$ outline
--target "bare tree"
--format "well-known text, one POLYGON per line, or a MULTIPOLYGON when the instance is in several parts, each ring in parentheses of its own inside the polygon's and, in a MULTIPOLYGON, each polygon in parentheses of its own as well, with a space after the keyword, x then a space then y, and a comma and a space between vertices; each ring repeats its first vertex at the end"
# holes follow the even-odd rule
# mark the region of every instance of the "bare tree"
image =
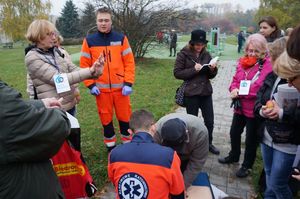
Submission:
POLYGON ((158 0, 95 0, 97 7, 105 6, 111 9, 113 13, 113 24, 114 28, 126 34, 129 39, 132 49, 136 57, 143 57, 145 54, 151 47, 155 38, 156 33, 164 29, 170 29, 175 27, 170 27, 170 21, 175 17, 176 19, 177 15, 176 9, 179 5, 174 3, 158 0))

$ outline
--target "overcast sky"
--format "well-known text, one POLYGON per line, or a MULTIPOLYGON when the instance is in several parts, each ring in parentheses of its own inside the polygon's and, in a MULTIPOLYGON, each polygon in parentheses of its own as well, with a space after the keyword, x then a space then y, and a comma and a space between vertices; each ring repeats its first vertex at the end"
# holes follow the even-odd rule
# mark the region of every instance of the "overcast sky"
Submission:
MULTIPOLYGON (((192 7, 195 5, 200 5, 206 3, 214 3, 218 4, 225 3, 230 3, 234 6, 236 6, 238 4, 240 4, 244 10, 255 8, 258 8, 259 4, 259 0, 188 0, 188 6, 192 7)), ((52 7, 51 14, 58 16, 59 16, 67 0, 50 0, 52 4, 52 7)), ((82 2, 87 2, 87 0, 73 0, 73 2, 77 7, 81 9, 84 8, 84 3, 82 2)), ((173 0, 176 1, 178 0, 173 0)))

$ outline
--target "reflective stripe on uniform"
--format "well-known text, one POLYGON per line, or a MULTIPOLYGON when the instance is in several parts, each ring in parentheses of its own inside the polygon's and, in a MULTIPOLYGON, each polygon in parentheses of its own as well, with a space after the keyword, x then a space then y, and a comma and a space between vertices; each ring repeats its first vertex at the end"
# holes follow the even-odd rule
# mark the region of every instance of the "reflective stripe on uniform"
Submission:
POLYGON ((91 57, 91 55, 90 54, 85 52, 81 52, 81 56, 85 57, 90 59, 91 57))
POLYGON ((112 46, 118 46, 122 45, 121 41, 117 41, 115 42, 111 41, 110 44, 112 46))
POLYGON ((108 141, 110 142, 105 142, 105 145, 108 147, 112 147, 116 145, 116 144, 113 140, 113 142, 108 141))
POLYGON ((121 88, 125 85, 123 83, 117 84, 113 84, 109 85, 111 84, 106 84, 96 83, 96 86, 99 88, 121 88))
POLYGON ((104 84, 96 83, 96 86, 99 88, 110 88, 110 85, 108 84, 104 84))
POLYGON ((130 47, 128 48, 122 52, 122 56, 125 56, 133 51, 132 50, 130 47))
POLYGON ((131 140, 122 140, 122 143, 125 144, 131 142, 131 140))
POLYGON ((107 147, 111 147, 116 145, 116 136, 115 135, 113 136, 109 138, 108 138, 104 136, 104 142, 107 147))
POLYGON ((132 139, 132 135, 130 135, 126 136, 121 134, 121 139, 123 144, 126 143, 130 142, 132 139))

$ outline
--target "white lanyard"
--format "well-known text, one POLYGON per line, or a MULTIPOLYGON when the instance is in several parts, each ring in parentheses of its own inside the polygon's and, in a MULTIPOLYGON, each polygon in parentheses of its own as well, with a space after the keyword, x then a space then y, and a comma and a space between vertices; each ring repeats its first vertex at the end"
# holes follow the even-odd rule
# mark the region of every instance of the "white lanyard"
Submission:
POLYGON ((279 83, 281 79, 282 78, 278 77, 277 78, 274 84, 270 95, 270 99, 272 99, 274 92, 279 83))
MULTIPOLYGON (((253 84, 258 78, 260 74, 260 70, 258 70, 251 80, 251 84, 253 84)), ((245 71, 244 69, 245 76, 245 80, 247 80, 249 73, 253 70, 255 66, 252 67, 248 70, 250 71, 245 71)))

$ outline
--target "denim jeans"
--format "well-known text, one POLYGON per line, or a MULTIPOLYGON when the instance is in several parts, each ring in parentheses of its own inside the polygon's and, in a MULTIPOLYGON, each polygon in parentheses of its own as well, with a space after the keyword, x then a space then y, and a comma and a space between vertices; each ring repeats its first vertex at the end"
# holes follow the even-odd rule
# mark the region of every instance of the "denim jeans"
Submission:
POLYGON ((264 199, 293 199, 292 193, 288 185, 289 179, 292 169, 293 162, 295 158, 295 155, 282 152, 275 149, 264 144, 261 144, 262 155, 263 157, 264 167, 266 174, 266 184, 267 186, 264 195, 264 199))

